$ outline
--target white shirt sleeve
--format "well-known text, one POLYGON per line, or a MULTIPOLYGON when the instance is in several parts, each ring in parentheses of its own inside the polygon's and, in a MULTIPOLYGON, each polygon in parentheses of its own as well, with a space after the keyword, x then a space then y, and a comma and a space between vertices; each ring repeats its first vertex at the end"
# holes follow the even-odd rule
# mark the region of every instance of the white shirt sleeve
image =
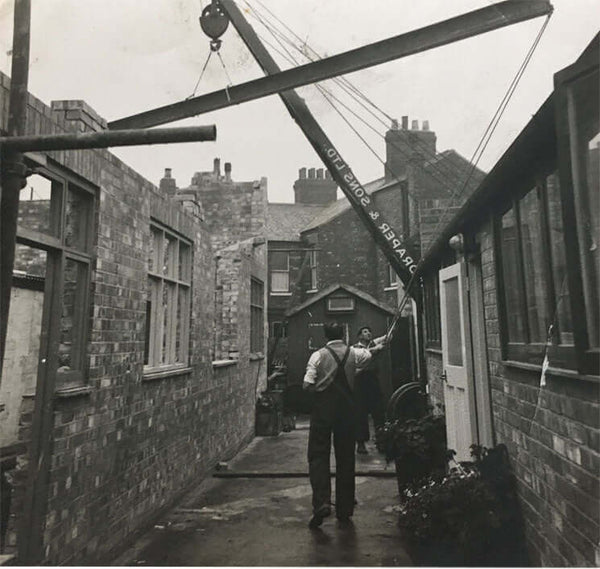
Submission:
POLYGON ((372 357, 371 352, 367 348, 357 347, 355 346, 351 348, 354 353, 354 358, 356 370, 359 371, 363 369, 370 361, 372 357))
POLYGON ((320 361, 321 357, 320 351, 318 350, 312 353, 307 364, 305 375, 303 381, 304 384, 312 385, 316 384, 317 371, 317 367, 320 361))

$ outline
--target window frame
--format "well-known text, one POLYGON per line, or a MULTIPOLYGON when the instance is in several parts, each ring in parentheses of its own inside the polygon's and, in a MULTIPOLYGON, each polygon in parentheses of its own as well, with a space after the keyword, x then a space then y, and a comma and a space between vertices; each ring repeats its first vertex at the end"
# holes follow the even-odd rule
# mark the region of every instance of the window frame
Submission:
POLYGON ((189 349, 192 294, 193 242, 162 223, 152 218, 149 223, 150 239, 154 240, 155 233, 160 233, 162 237, 159 250, 154 250, 152 261, 156 266, 147 268, 147 299, 145 319, 144 364, 144 375, 185 368, 189 366, 190 351, 189 349), (175 248, 166 271, 160 270, 159 261, 164 262, 164 246, 167 239, 175 242, 175 248), (188 248, 187 266, 180 267, 181 244, 188 248), (164 312, 165 306, 163 301, 165 286, 167 287, 167 307, 166 338, 164 312), (187 291, 184 295, 185 302, 179 318, 181 291, 187 291), (177 319, 180 318, 179 349, 177 345, 177 319), (147 309, 150 301, 150 310, 147 309))
MULTIPOLYGON (((581 165, 573 163, 572 145, 577 142, 577 125, 572 112, 572 93, 579 81, 598 74, 598 56, 596 52, 592 61, 578 61, 555 75, 555 116, 556 124, 558 160, 563 211, 563 220, 565 227, 565 245, 568 251, 578 253, 568 255, 567 262, 572 314, 585 314, 588 309, 585 299, 579 238, 577 232, 577 192, 573 172, 581 165)), ((574 337, 578 371, 582 374, 600 376, 600 348, 590 346, 586 318, 574 318, 574 337)), ((588 118, 597 125, 599 121, 598 105, 593 105, 594 115, 588 118)))
MULTIPOLYGON (((60 390, 85 386, 89 373, 89 360, 88 345, 91 327, 90 298, 91 278, 95 257, 93 246, 96 232, 97 188, 82 178, 50 164, 36 167, 35 175, 50 181, 51 192, 49 207, 49 226, 50 234, 26 228, 17 221, 16 243, 46 250, 46 278, 48 282, 45 294, 49 294, 48 306, 52 307, 48 315, 48 345, 56 347, 56 353, 48 358, 49 370, 55 370, 56 378, 55 389, 60 390), (77 280, 76 296, 78 302, 74 304, 71 348, 69 352, 70 362, 69 370, 60 365, 61 323, 63 318, 64 300, 65 267, 69 261, 77 263, 84 268, 83 278, 77 280), (67 210, 69 192, 83 195, 89 200, 86 212, 80 219, 80 225, 86 232, 82 243, 78 245, 67 245, 68 227, 67 210)), ((19 205, 30 200, 20 200, 19 205)), ((28 185, 20 191, 27 191, 28 185)))
POLYGON ((317 273, 318 267, 317 254, 317 250, 308 251, 309 260, 310 278, 310 287, 308 292, 312 292, 318 290, 317 273))
POLYGON ((271 294, 276 295, 288 295, 290 292, 290 251, 270 251, 269 262, 269 290, 271 294), (285 255, 287 263, 287 269, 273 269, 271 265, 271 255, 276 254, 274 253, 285 255), (287 287, 284 289, 277 289, 273 288, 273 274, 287 274, 287 287))
POLYGON ((423 277, 423 295, 424 317, 425 343, 425 347, 428 349, 442 350, 441 335, 441 312, 439 282, 438 273, 436 272, 423 277))
MULTIPOLYGON (((546 284, 545 311, 549 317, 555 316, 557 295, 552 268, 552 251, 549 233, 547 185, 547 179, 552 175, 558 176, 558 171, 548 172, 544 170, 525 182, 521 191, 511 197, 510 201, 494 215, 494 233, 495 267, 499 312, 499 328, 503 360, 520 362, 528 364, 541 365, 546 351, 546 337, 541 341, 530 341, 531 336, 525 279, 521 215, 520 205, 530 192, 535 192, 539 207, 541 238, 543 277, 546 284), (514 260, 517 269, 519 310, 524 316, 524 342, 511 341, 509 336, 505 277, 503 260, 504 252, 502 246, 502 217, 511 210, 515 213, 515 226, 518 258, 514 260)), ((548 355, 553 367, 564 369, 577 369, 575 345, 562 345, 558 343, 558 334, 553 334, 551 343, 548 348, 548 355)), ((563 218, 563 235, 567 233, 566 223, 563 218)), ((567 273, 571 272, 567 265, 567 273)))
POLYGON ((332 313, 348 313, 356 311, 356 302, 355 298, 350 295, 333 295, 335 296, 328 297, 326 302, 327 312, 332 313), (351 301, 351 307, 347 308, 331 308, 331 301, 336 299, 347 299, 351 301))
POLYGON ((250 282, 250 352, 253 354, 264 354, 265 343, 264 334, 264 309, 265 305, 264 296, 264 281, 252 275, 250 282), (259 287, 259 294, 255 294, 256 288, 259 287))
POLYGON ((399 278, 397 274, 393 268, 391 264, 388 263, 387 268, 388 266, 387 283, 386 290, 397 289, 399 285, 399 278))

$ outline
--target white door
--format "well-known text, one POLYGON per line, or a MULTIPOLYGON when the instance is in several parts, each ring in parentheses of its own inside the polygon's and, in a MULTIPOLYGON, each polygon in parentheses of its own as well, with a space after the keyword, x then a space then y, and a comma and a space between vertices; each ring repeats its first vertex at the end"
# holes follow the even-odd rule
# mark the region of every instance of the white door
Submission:
POLYGON ((471 460, 470 445, 477 442, 476 421, 471 383, 470 355, 466 294, 465 287, 465 270, 462 262, 440 270, 440 298, 441 320, 444 391, 448 449, 456 451, 455 460, 460 461, 471 460))

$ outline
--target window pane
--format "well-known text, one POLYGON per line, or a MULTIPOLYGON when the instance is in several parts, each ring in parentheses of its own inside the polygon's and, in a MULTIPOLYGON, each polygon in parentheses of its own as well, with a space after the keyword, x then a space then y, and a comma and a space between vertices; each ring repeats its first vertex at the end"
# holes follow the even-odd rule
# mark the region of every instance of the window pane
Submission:
POLYGON ((177 363, 185 363, 187 360, 187 328, 188 324, 187 320, 189 296, 189 288, 181 286, 178 289, 177 315, 176 324, 175 351, 177 363))
POLYGON ((600 271, 599 234, 600 230, 599 219, 600 214, 599 191, 599 147, 600 139, 598 115, 598 98, 599 82, 598 71, 577 80, 569 94, 569 119, 571 134, 574 191, 578 238, 585 303, 585 312, 587 324, 588 340, 590 347, 599 347, 599 322, 600 316, 598 302, 598 275, 600 271))
POLYGON ((284 252, 270 252, 270 261, 271 269, 275 270, 284 271, 288 271, 288 253, 284 252))
POLYGON ((62 186, 60 182, 50 180, 38 174, 27 177, 27 186, 20 193, 18 224, 19 228, 37 232, 55 237, 59 237, 62 186))
POLYGON ((164 241, 164 255, 163 274, 174 278, 176 277, 175 268, 175 264, 178 259, 176 258, 177 250, 177 240, 173 237, 167 234, 164 241))
POLYGON ((562 345, 573 345, 573 328, 566 262, 566 256, 564 240, 564 232, 558 175, 553 174, 548 177, 546 182, 548 210, 548 224, 550 236, 551 258, 553 275, 556 312, 556 330, 555 334, 558 339, 558 343, 562 345))
POLYGON ((289 276, 288 272, 277 272, 273 271, 271 274, 271 290, 275 292, 287 292, 289 289, 289 276))
POLYGON ((21 244, 17 242, 15 250, 15 254, 13 274, 17 274, 20 276, 25 276, 46 277, 46 261, 47 255, 45 251, 21 244))
POLYGON ((150 247, 148 259, 149 272, 159 273, 160 260, 162 248, 163 232, 156 228, 152 227, 151 232, 150 247))
POLYGON ((544 253, 542 239, 542 225, 540 213, 540 202, 537 189, 533 189, 519 203, 524 276, 526 294, 527 314, 529 329, 529 341, 533 343, 545 342, 547 337, 547 331, 550 321, 548 314, 548 288, 544 273, 544 253))
POLYGON ((82 357, 82 337, 84 330, 86 315, 84 311, 84 302, 87 283, 87 264, 70 259, 66 259, 64 268, 63 281, 62 310, 60 324, 59 367, 58 371, 63 372, 81 369, 82 357))
POLYGON ((90 216, 93 200, 92 196, 88 193, 77 188, 69 184, 67 195, 65 229, 65 244, 69 247, 75 248, 84 251, 88 250, 88 235, 91 228, 89 226, 90 216))
POLYGON ((331 311, 349 311, 354 309, 354 299, 349 297, 332 297, 328 299, 328 309, 331 311))
POLYGON ((502 273, 504 289, 504 297, 506 312, 506 324, 509 342, 517 342, 521 343, 525 341, 523 313, 521 307, 518 262, 519 264, 516 223, 514 210, 510 209, 502 218, 501 231, 502 273))
POLYGON ((458 278, 454 277, 443 282, 445 294, 445 307, 446 315, 448 364, 455 366, 463 366, 461 323, 460 310, 461 302, 459 296, 458 278))
POLYGON ((263 309, 264 285, 262 281, 252 278, 251 281, 251 324, 250 347, 251 352, 262 352, 264 349, 264 314, 263 309))
POLYGON ((191 249, 189 245, 180 241, 179 244, 179 251, 178 276, 179 280, 187 282, 191 281, 190 280, 191 258, 191 249))

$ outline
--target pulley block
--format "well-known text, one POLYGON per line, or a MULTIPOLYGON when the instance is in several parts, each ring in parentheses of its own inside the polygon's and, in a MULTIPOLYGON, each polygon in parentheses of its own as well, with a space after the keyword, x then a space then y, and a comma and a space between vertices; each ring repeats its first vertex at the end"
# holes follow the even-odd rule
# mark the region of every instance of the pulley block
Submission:
POLYGON ((199 19, 202 30, 212 40, 210 43, 212 51, 218 51, 221 44, 220 36, 226 31, 229 24, 229 19, 218 0, 212 0, 212 2, 204 8, 199 19))

